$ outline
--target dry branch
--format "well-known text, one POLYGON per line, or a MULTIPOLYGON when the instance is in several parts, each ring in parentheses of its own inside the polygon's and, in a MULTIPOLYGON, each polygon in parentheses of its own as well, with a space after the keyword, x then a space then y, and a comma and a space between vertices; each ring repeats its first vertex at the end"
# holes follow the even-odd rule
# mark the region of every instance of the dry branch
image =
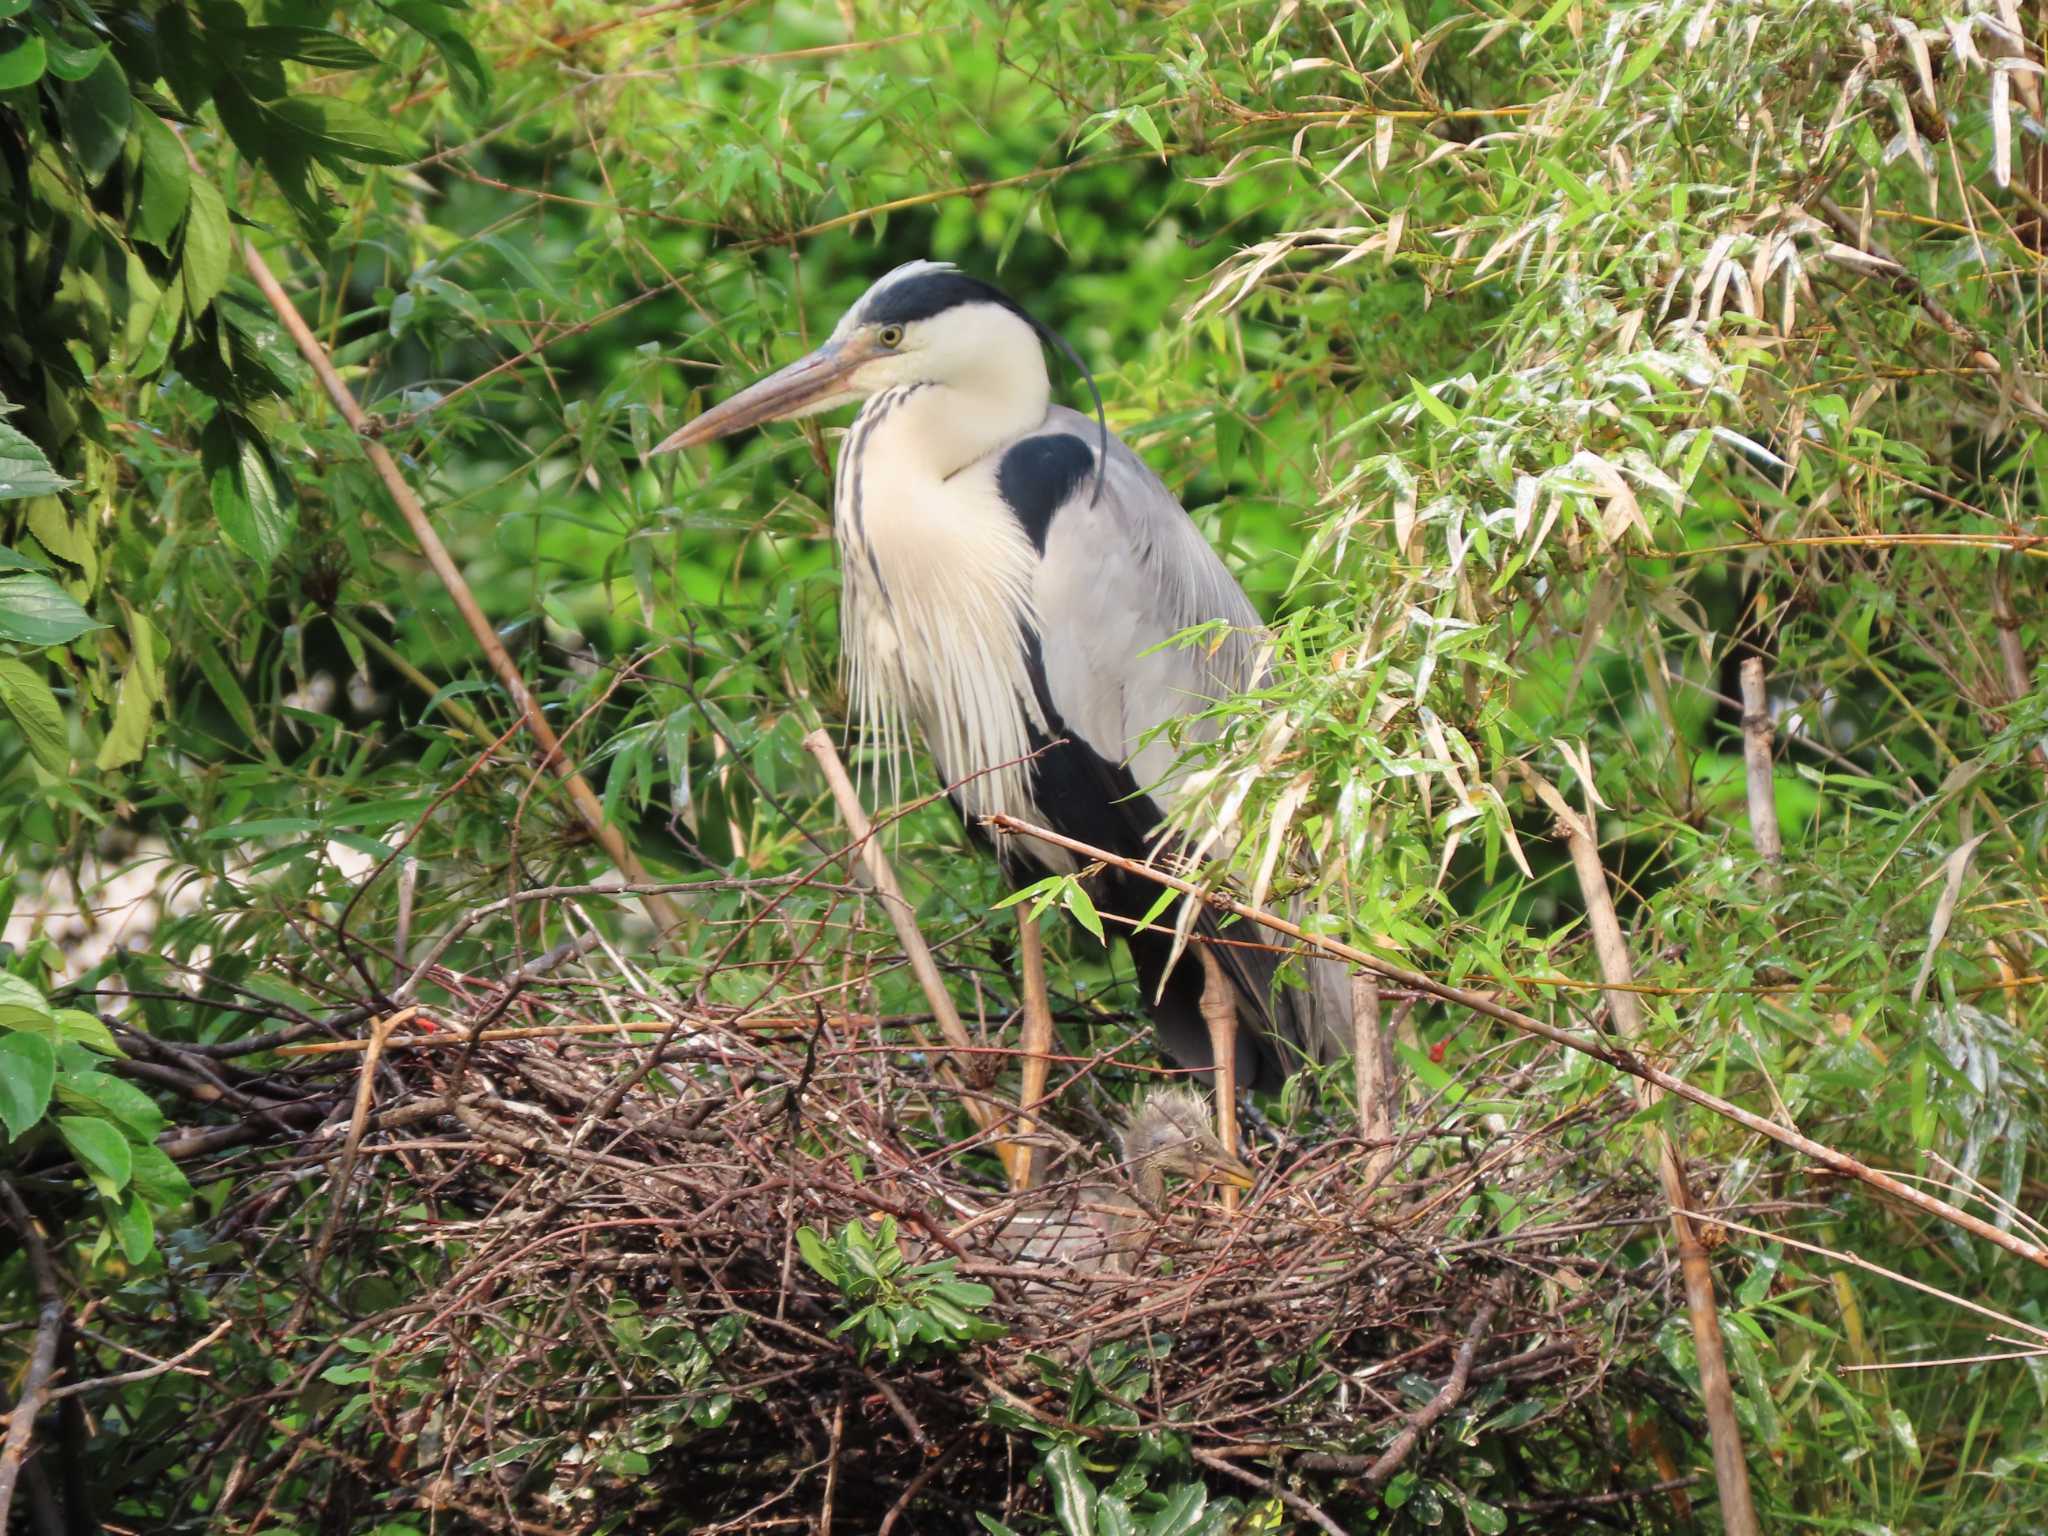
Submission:
MULTIPOLYGON (((562 781, 576 812, 600 848, 630 882, 652 883, 617 827, 606 819, 601 801, 568 757, 539 703, 478 603, 392 455, 375 437, 375 428, 345 385, 330 358, 251 241, 240 245, 247 268, 337 409, 357 436, 359 443, 498 678, 514 702, 542 755, 544 767, 562 781)), ((642 900, 659 933, 666 935, 681 923, 681 913, 665 896, 649 892, 642 900)))
POLYGON ((35 1424, 48 1399, 67 1312, 47 1244, 13 1185, 0 1179, 0 1207, 20 1239, 36 1289, 38 1304, 37 1324, 15 1405, 8 1419, 4 1445, 0 1445, 0 1530, 7 1529, 15 1486, 32 1447, 35 1424))
MULTIPOLYGON (((956 1070, 971 1074, 974 1047, 915 920, 915 910, 904 895, 828 733, 821 729, 806 734, 801 744, 819 764, 864 867, 945 1040, 956 1054, 956 1070)), ((997 1150, 1014 1183, 1025 1183, 1029 1164, 1029 1151, 1013 1143, 1000 1142, 997 1150)), ((1000 1118, 977 1096, 961 1092, 961 1100, 978 1129, 987 1134, 1000 1118)), ((957 1080, 948 1083, 960 1092, 957 1080)))

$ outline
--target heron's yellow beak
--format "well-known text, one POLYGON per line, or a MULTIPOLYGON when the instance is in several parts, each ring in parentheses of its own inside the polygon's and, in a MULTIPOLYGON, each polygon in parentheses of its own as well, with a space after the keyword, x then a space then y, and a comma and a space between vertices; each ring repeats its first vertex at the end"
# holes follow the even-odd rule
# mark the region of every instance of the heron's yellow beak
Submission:
POLYGON ((1219 1185, 1240 1190, 1252 1189, 1255 1179, 1252 1170, 1236 1157, 1220 1152, 1212 1155, 1207 1173, 1208 1180, 1219 1185))
POLYGON ((696 417, 656 446, 649 456, 695 447, 760 423, 799 418, 852 400, 855 394, 848 386, 851 375, 874 354, 857 341, 832 341, 793 363, 765 377, 696 417))

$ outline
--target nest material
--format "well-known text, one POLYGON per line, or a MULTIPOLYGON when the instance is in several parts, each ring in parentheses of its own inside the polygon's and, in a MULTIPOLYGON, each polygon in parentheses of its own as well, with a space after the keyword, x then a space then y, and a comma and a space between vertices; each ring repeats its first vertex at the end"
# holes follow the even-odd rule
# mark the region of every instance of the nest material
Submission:
MULTIPOLYGON (((1669 1267, 1655 1241, 1660 1212, 1647 1179, 1614 1180, 1602 1147, 1631 1107, 1618 1092, 1592 1097, 1529 1135, 1412 1125, 1389 1174, 1370 1180, 1376 1151, 1342 1125, 1311 1120, 1254 1152, 1266 1174, 1235 1219, 1198 1191, 1172 1198, 1132 1275, 1015 1262, 1015 1197, 922 1056, 858 1022, 762 1028, 696 1016, 658 1043, 644 1032, 456 1044, 450 1037, 502 1019, 482 1005, 472 1020, 443 1012, 432 1048, 395 1039, 382 1058, 337 1256, 363 1275, 402 1266, 429 1283, 358 1333, 375 1340, 364 1426, 381 1431, 382 1507, 426 1506, 499 1528, 835 1529, 972 1530, 972 1513, 1047 1507, 1025 1477, 1049 1444, 1075 1440, 1101 1467, 1151 1457, 1164 1475, 1327 1519, 1316 1498, 1365 1499, 1398 1468, 1455 1467, 1461 1445, 1434 1422, 1551 1424, 1642 1348, 1668 1304, 1669 1267), (905 1261, 990 1288, 974 1337, 885 1349, 847 1321, 854 1305, 804 1257, 801 1230, 827 1242, 853 1225, 878 1244, 888 1223, 905 1261)), ((1070 1082, 1049 1117, 1056 1149, 1040 1202, 1117 1175, 1105 1129, 1116 1106, 1086 1077, 1070 1082)), ((339 1120, 326 1130, 329 1170, 346 1164, 339 1120)), ((325 1057, 313 1072, 356 1068, 355 1058, 325 1057)), ((562 1018, 590 1017, 564 989, 562 1018)))

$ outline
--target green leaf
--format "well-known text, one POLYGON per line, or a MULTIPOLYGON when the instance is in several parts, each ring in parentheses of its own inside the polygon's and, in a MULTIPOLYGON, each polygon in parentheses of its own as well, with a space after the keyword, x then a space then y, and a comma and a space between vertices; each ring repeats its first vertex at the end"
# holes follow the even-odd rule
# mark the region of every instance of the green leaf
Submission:
POLYGON ((822 1278, 835 1285, 840 1283, 841 1271, 835 1257, 816 1232, 807 1226, 797 1229, 796 1239, 799 1250, 807 1265, 822 1278))
POLYGON ((133 104, 127 79, 118 62, 109 54, 90 75, 69 85, 62 95, 59 110, 67 138, 89 183, 97 185, 119 157, 128 131, 133 104))
POLYGON ((189 183, 189 207, 182 252, 182 267, 187 312, 196 318, 225 287, 232 253, 232 235, 226 205, 219 191, 202 177, 189 183))
POLYGON ((48 1106, 55 1079, 55 1053, 50 1041, 33 1034, 12 1033, 0 1037, 0 1122, 4 1122, 10 1138, 17 1140, 39 1121, 48 1106))
POLYGON ((24 434, 0 421, 0 502, 57 494, 74 483, 54 471, 39 446, 24 434))
POLYGON ((64 1072, 59 1078, 56 1091, 60 1100, 71 1108, 97 1113, 119 1123, 138 1137, 146 1139, 161 1133, 165 1127, 165 1117, 154 1101, 142 1090, 127 1082, 103 1072, 64 1072))
POLYGON ((1096 1536, 1094 1515, 1097 1491, 1082 1466, 1078 1451, 1071 1445, 1064 1444, 1055 1448, 1043 1461, 1046 1477, 1051 1490, 1054 1509, 1066 1536, 1096 1536))
POLYGON ((153 1142, 131 1145, 133 1160, 132 1182, 134 1190, 158 1209, 174 1207, 189 1199, 192 1193, 190 1184, 176 1163, 153 1142))
POLYGON ((133 1156, 129 1142, 119 1129, 104 1119, 79 1116, 59 1116, 56 1122, 59 1132, 101 1193, 112 1200, 131 1180, 133 1169, 133 1156))
POLYGON ((122 767, 139 759, 148 740, 156 704, 163 698, 163 681, 155 660, 155 632, 147 619, 138 613, 131 615, 130 629, 131 647, 129 665, 121 678, 111 723, 94 761, 102 771, 122 767))
POLYGON ((108 45, 102 42, 91 43, 84 46, 75 46, 56 38, 46 38, 47 72, 51 77, 68 82, 75 82, 86 78, 95 72, 100 62, 108 53, 108 45))
POLYGON ((212 642, 201 636, 187 641, 187 652, 197 663, 201 672, 249 744, 267 752, 269 745, 267 738, 259 731, 253 710, 231 667, 212 642))
POLYGON ((245 56, 276 60, 294 60, 324 68, 350 70, 374 67, 379 61, 377 55, 347 37, 327 29, 293 26, 256 26, 241 33, 245 56))
POLYGON ((105 1055, 124 1056, 107 1027, 97 1016, 81 1009, 55 1009, 50 1016, 56 1040, 73 1042, 105 1055))
POLYGON ((108 1201, 107 1206, 108 1221, 129 1264, 142 1264, 155 1250, 155 1224, 146 1200, 137 1193, 131 1193, 129 1199, 118 1204, 108 1201))
POLYGON ((224 410, 216 412, 201 438, 202 463, 208 472, 212 503, 224 536, 233 548, 266 566, 274 562, 288 546, 296 531, 296 512, 282 500, 268 454, 259 436, 245 421, 224 410))
POLYGON ((1165 158, 1164 146, 1158 127, 1148 110, 1143 106, 1132 106, 1125 114, 1126 121, 1153 152, 1165 158))
POLYGON ((42 678, 24 662, 12 657, 0 657, 0 706, 22 734, 36 763, 54 777, 63 778, 69 771, 69 750, 65 716, 56 698, 42 678))
POLYGON ((64 644, 89 631, 107 627, 95 620, 47 576, 31 573, 0 577, 0 639, 40 648, 64 644))
POLYGON ((1168 1495, 1162 1508, 1152 1516, 1147 1536, 1190 1536, 1202 1524, 1207 1506, 1207 1489, 1200 1483, 1179 1484, 1168 1495))
POLYGON ((1088 893, 1078 880, 1069 880, 1062 893, 1062 903, 1076 920, 1100 942, 1106 942, 1103 926, 1099 913, 1088 893))
POLYGON ((404 146, 389 123, 352 102, 333 97, 300 97, 289 97, 270 105, 269 112, 287 132, 296 135, 311 152, 364 163, 396 165, 408 164, 415 158, 404 146))
POLYGON ((38 34, 30 33, 12 49, 0 54, 0 90, 11 90, 31 85, 41 78, 46 68, 46 49, 43 39, 38 34))
POLYGON ((140 152, 140 188, 130 230, 134 237, 168 251, 169 242, 184 218, 191 200, 191 174, 180 139, 153 111, 137 110, 134 126, 140 152))

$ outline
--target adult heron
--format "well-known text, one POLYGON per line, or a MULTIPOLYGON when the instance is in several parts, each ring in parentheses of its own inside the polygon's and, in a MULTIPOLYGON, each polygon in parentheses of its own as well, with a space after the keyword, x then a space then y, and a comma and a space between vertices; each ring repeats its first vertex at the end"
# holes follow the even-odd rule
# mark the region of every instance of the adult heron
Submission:
MULTIPOLYGON (((1074 350, 1002 291, 947 264, 921 260, 895 268, 866 291, 816 350, 711 408, 657 445, 656 454, 691 447, 764 422, 796 419, 864 400, 837 460, 834 519, 843 572, 842 628, 852 702, 864 730, 892 751, 916 728, 969 829, 1000 812, 1135 859, 1152 854, 1185 782, 1165 726, 1259 682, 1262 625, 1243 591, 1168 488, 1107 427, 1098 390, 1093 419, 1053 403, 1044 347, 1054 345, 1087 374, 1074 350), (1197 625, 1211 628, 1200 645, 1170 643, 1197 625)), ((1236 1091, 1276 1087, 1301 1059, 1331 1059, 1349 1045, 1349 992, 1340 971, 1320 962, 1305 988, 1276 988, 1271 954, 1223 942, 1204 912, 1184 955, 1171 932, 1122 929, 1165 1054, 1185 1068, 1212 1073, 1222 1150, 1236 1154, 1236 1091)), ((1043 1097, 1052 1039, 1041 952, 1035 927, 1026 917, 1021 933, 1026 995, 1022 1107, 1028 1117, 1043 1097)), ((1023 838, 1001 837, 995 851, 1013 883, 1079 869, 1067 852, 1023 838)), ((1112 869, 1093 876, 1097 908, 1131 921, 1150 911, 1157 887, 1112 869)), ((1190 720, 1188 738, 1212 734, 1207 721, 1190 720)))

